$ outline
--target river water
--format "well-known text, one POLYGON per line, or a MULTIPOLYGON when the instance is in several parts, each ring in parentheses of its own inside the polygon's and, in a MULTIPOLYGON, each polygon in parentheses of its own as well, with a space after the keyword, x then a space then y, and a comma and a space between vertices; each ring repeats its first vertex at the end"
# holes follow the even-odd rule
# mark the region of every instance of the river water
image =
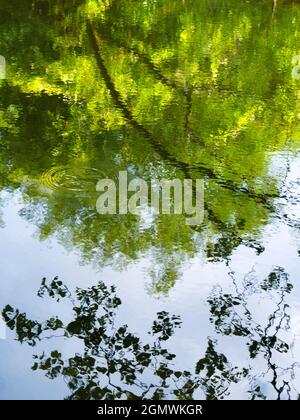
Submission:
MULTIPOLYGON (((30 319, 42 321, 55 315, 68 324, 74 317, 72 299, 49 299, 36 296, 43 278, 51 282, 57 275, 73 295, 78 287, 85 291, 103 281, 106 287, 115 286, 122 303, 117 310, 116 321, 147 342, 149 329, 159 311, 180 316, 182 324, 166 341, 166 347, 177 357, 169 363, 176 371, 187 371, 194 375, 189 383, 196 386, 189 398, 226 399, 297 399, 300 392, 300 305, 299 263, 300 253, 300 81, 297 77, 299 3, 280 0, 274 10, 272 1, 249 2, 210 0, 155 0, 138 2, 131 0, 43 1, 0 2, 1 20, 0 54, 6 59, 6 75, 0 82, 0 263, 1 267, 0 308, 17 308, 30 319), (198 226, 187 226, 185 215, 146 214, 136 215, 101 215, 96 211, 97 183, 101 178, 117 181, 119 171, 127 171, 129 179, 141 178, 149 182, 160 179, 200 179, 204 181, 204 221, 198 226)), ((32 370, 32 355, 58 349, 65 361, 77 354, 92 354, 80 334, 67 327, 65 336, 42 340, 32 347, 26 343, 33 330, 24 323, 5 325, 5 313, 0 325, 0 399, 60 399, 69 396, 86 399, 99 395, 90 385, 93 368, 83 375, 78 365, 54 379, 49 378, 50 366, 32 370)), ((112 371, 113 379, 122 392, 114 398, 126 398, 128 388, 136 395, 160 378, 154 364, 143 370, 143 380, 134 383, 112 371)), ((160 398, 174 397, 171 376, 168 383, 153 386, 162 391, 160 398)), ((99 373, 98 393, 110 373, 99 373)), ((128 374, 129 368, 117 361, 118 370, 128 374)), ((90 325, 84 333, 94 338, 90 325)), ((116 355, 105 353, 111 362, 116 355)))

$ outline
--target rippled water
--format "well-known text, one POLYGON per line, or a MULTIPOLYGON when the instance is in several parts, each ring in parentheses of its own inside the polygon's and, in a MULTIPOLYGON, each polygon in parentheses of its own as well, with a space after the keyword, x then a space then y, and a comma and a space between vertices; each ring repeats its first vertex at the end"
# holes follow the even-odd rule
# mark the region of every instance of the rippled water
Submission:
MULTIPOLYGON (((167 362, 174 371, 191 372, 188 392, 181 375, 179 387, 190 398, 297 399, 300 391, 300 291, 299 287, 300 167, 299 142, 300 80, 293 77, 294 57, 299 54, 297 33, 300 14, 299 3, 291 1, 260 1, 253 4, 235 1, 189 0, 126 1, 100 0, 58 2, 13 0, 9 3, 0 1, 1 19, 0 55, 6 58, 6 78, 0 81, 0 157, 1 259, 0 307, 17 308, 30 319, 42 321, 54 315, 67 324, 74 318, 74 301, 63 298, 61 302, 36 296, 43 278, 50 282, 57 276, 73 294, 78 287, 86 291, 102 280, 106 286, 115 285, 122 304, 118 307, 116 323, 125 325, 145 343, 149 338, 147 332, 159 311, 180 316, 183 325, 171 334, 165 345, 177 358, 167 362), (201 226, 189 227, 183 215, 99 215, 96 210, 97 181, 107 178, 118 181, 119 171, 127 171, 129 179, 203 179, 205 186, 205 217, 201 226)), ((51 368, 31 370, 33 354, 58 350, 65 362, 76 353, 83 354, 83 336, 67 327, 65 337, 43 340, 31 348, 26 342, 34 330, 19 316, 20 323, 0 323, 0 399, 59 398, 72 397, 93 398, 100 395, 100 386, 90 386, 90 378, 81 374, 77 360, 71 371, 54 379, 45 377, 51 368), (75 388, 66 386, 78 378, 75 388)), ((114 398, 125 398, 129 391, 137 395, 160 377, 150 369, 143 371, 144 385, 129 382, 129 368, 115 363, 123 378, 112 371, 113 378, 122 392, 114 398)), ((167 390, 160 383, 160 398, 174 397, 172 380, 167 390)), ((109 372, 97 372, 104 383, 109 372)), ((89 324, 87 338, 94 337, 89 324)))

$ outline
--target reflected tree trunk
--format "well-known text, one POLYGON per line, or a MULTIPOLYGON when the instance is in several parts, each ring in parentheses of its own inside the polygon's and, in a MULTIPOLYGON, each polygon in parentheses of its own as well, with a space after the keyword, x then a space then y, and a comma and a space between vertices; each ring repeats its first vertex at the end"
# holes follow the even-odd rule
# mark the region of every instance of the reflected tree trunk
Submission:
POLYGON ((273 19, 275 15, 277 7, 277 0, 273 0, 273 4, 272 19, 273 19))

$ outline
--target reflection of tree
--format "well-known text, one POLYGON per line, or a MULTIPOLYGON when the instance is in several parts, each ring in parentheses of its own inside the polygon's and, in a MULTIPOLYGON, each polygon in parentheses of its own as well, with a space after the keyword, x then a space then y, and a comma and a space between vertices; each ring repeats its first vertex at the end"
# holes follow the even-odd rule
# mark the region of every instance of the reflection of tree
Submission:
POLYGON ((262 357, 266 363, 266 371, 259 375, 249 375, 251 386, 250 392, 253 399, 260 398, 266 398, 259 383, 264 380, 271 385, 277 399, 293 398, 295 391, 293 387, 294 369, 299 366, 295 362, 289 367, 281 367, 278 363, 278 354, 289 353, 292 346, 279 336, 284 332, 288 332, 290 328, 289 306, 286 302, 286 298, 293 288, 288 275, 282 268, 278 267, 273 270, 265 280, 259 282, 252 272, 244 278, 243 285, 239 286, 233 272, 230 272, 236 293, 224 293, 221 289, 217 289, 213 292, 208 300, 210 307, 211 316, 210 320, 214 325, 217 333, 226 336, 235 336, 247 339, 247 344, 250 360, 262 357), (275 309, 268 315, 265 327, 261 322, 255 321, 255 315, 250 310, 251 298, 253 303, 253 298, 258 299, 264 297, 270 298, 275 309))
MULTIPOLYGON (((103 79, 114 100, 118 107, 122 112, 127 121, 135 128, 141 131, 145 138, 150 141, 153 148, 158 154, 163 161, 168 163, 183 171, 184 175, 188 178, 192 178, 191 169, 189 164, 183 161, 179 161, 176 157, 169 153, 167 149, 154 138, 151 134, 142 124, 138 122, 133 114, 122 98, 109 74, 105 63, 101 53, 101 40, 91 21, 88 21, 87 28, 92 47, 95 54, 95 58, 103 79)), ((267 197, 276 197, 276 194, 258 194, 252 191, 248 191, 247 188, 241 188, 232 181, 228 180, 226 182, 215 173, 213 169, 198 165, 196 169, 198 173, 203 177, 205 176, 219 184, 221 184, 223 188, 231 190, 237 193, 241 193, 262 203, 267 204, 267 197)), ((146 63, 148 69, 164 84, 171 88, 177 87, 175 83, 165 78, 158 69, 145 54, 139 54, 134 47, 128 51, 132 51, 140 58, 143 63, 146 63)), ((185 117, 185 128, 186 128, 192 109, 192 93, 190 88, 179 91, 186 97, 187 105, 187 113, 185 117)))
POLYGON ((194 373, 174 369, 173 362, 176 356, 168 351, 163 345, 174 333, 181 323, 179 317, 170 315, 163 311, 158 313, 150 331, 151 343, 144 344, 140 338, 130 332, 127 325, 118 326, 116 312, 121 303, 115 292, 115 287, 107 288, 103 282, 87 290, 76 289, 76 300, 61 281, 56 278, 48 286, 44 278, 38 296, 43 297, 47 296, 57 300, 68 299, 73 303, 74 319, 66 325, 57 317, 53 317, 42 323, 30 320, 27 315, 7 305, 3 311, 3 316, 9 328, 15 331, 18 341, 33 347, 40 341, 62 337, 73 340, 75 346, 83 349, 81 353, 76 353, 73 357, 66 359, 56 349, 49 354, 35 355, 32 370, 43 370, 48 378, 52 379, 62 376, 66 382, 71 392, 69 399, 117 399, 121 398, 134 399, 161 399, 170 396, 180 399, 192 399, 197 389, 202 389, 208 399, 224 398, 231 382, 237 382, 248 373, 246 369, 241 371, 231 366, 225 356, 217 352, 215 348, 216 343, 209 339, 205 356, 198 362, 194 373))
POLYGON ((0 1, 2 39, 0 43, 1 53, 9 57, 9 79, 0 85, 0 188, 22 189, 26 203, 21 214, 36 225, 43 239, 55 234, 66 247, 78 249, 84 261, 121 266, 150 253, 157 271, 152 273, 154 291, 166 293, 176 282, 183 262, 201 250, 212 260, 226 259, 241 242, 262 252, 258 239, 261 226, 267 223, 277 191, 277 180, 268 176, 268 152, 280 150, 293 130, 299 112, 294 88, 286 58, 296 47, 295 25, 297 10, 287 7, 275 17, 280 31, 272 26, 263 33, 256 28, 264 28, 270 17, 270 8, 263 1, 255 8, 232 0, 221 5, 217 2, 200 1, 171 2, 166 9, 165 0, 158 0, 151 5, 128 0, 108 1, 103 0, 31 1, 14 0, 8 4, 0 1), (95 207, 95 184, 101 177, 116 178, 119 170, 127 170, 133 176, 140 176, 147 180, 161 178, 205 178, 205 198, 206 216, 205 225, 193 229, 185 227, 185 218, 157 216, 147 227, 140 217, 98 217, 95 207), (278 46, 276 55, 270 44, 278 46), (265 71, 265 62, 269 62, 269 72, 265 71))
POLYGON ((72 303, 74 316, 71 322, 65 323, 56 316, 49 319, 44 322, 32 321, 26 315, 8 305, 4 309, 2 314, 9 328, 15 331, 18 341, 33 347, 40 342, 61 337, 72 341, 73 345, 82 350, 67 359, 56 349, 49 354, 35 355, 32 370, 43 370, 48 378, 53 379, 62 376, 66 382, 71 392, 69 399, 163 399, 171 396, 180 399, 192 399, 202 395, 207 399, 219 399, 230 398, 233 385, 246 380, 249 384, 248 392, 252 399, 276 398, 281 399, 293 399, 299 397, 292 380, 299 365, 295 362, 288 366, 281 366, 277 356, 285 354, 287 358, 292 346, 285 339, 281 338, 282 334, 288 332, 290 328, 289 306, 286 302, 287 295, 291 292, 292 286, 285 271, 278 267, 273 270, 265 280, 259 281, 252 271, 244 279, 241 287, 231 271, 235 293, 224 293, 220 288, 214 290, 208 300, 211 314, 210 319, 218 335, 241 337, 241 347, 246 342, 249 358, 248 366, 233 366, 226 355, 218 352, 218 341, 208 336, 206 353, 197 363, 194 371, 181 371, 176 364, 176 355, 170 352, 164 345, 181 325, 180 318, 163 311, 159 312, 149 333, 151 340, 146 343, 130 331, 128 325, 119 325, 117 310, 121 304, 114 287, 108 287, 101 283, 88 289, 76 289, 75 298, 63 283, 56 277, 48 286, 44 278, 38 296, 42 298, 49 297, 58 301, 67 299, 72 303), (259 298, 268 298, 274 305, 274 310, 268 315, 266 325, 255 320, 255 308, 250 309, 251 298, 256 300, 259 298), (266 370, 259 374, 255 373, 255 358, 259 366, 262 358, 266 364, 266 370), (268 384, 273 391, 269 393, 268 384))

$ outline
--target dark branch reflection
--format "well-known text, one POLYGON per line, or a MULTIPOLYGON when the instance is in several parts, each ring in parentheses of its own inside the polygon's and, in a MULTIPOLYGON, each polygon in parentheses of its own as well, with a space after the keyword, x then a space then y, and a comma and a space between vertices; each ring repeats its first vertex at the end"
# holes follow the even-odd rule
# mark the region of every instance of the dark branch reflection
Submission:
MULTIPOLYGON (((276 267, 263 281, 259 281, 253 272, 249 273, 240 284, 237 280, 233 271, 230 272, 235 293, 224 293, 221 288, 216 288, 211 294, 208 300, 211 315, 210 320, 213 324, 217 333, 226 336, 233 336, 245 338, 250 360, 263 358, 265 362, 265 370, 257 376, 249 375, 249 381, 251 385, 250 392, 252 399, 268 397, 264 394, 259 383, 268 383, 272 386, 273 392, 270 396, 280 399, 290 399, 295 393, 293 387, 294 369, 300 365, 295 362, 289 367, 282 367, 277 363, 278 353, 291 353, 292 337, 290 343, 281 338, 282 333, 290 331, 290 324, 289 305, 286 298, 293 288, 288 275, 282 267, 276 267), (268 306, 273 307, 273 311, 266 314, 265 320, 255 320, 255 311, 252 303, 262 301, 268 306)), ((244 340, 240 341, 241 348, 244 340)))
POLYGON ((277 363, 278 354, 291 352, 291 344, 279 337, 281 333, 290 329, 289 306, 286 302, 286 298, 293 288, 284 269, 277 267, 261 282, 253 272, 248 274, 240 286, 231 272, 235 293, 224 293, 221 288, 216 288, 208 299, 211 314, 210 321, 215 327, 216 338, 208 337, 206 352, 192 369, 182 371, 176 368, 176 355, 169 351, 166 344, 182 323, 180 317, 162 311, 158 313, 149 332, 149 340, 145 341, 130 331, 128 325, 120 325, 117 315, 121 302, 114 286, 108 287, 102 282, 88 289, 76 289, 75 295, 56 277, 49 285, 44 278, 38 293, 39 298, 51 298, 59 302, 67 299, 73 306, 73 319, 66 324, 55 315, 43 322, 32 320, 25 314, 7 304, 3 311, 3 317, 8 327, 15 332, 17 341, 33 347, 46 340, 62 338, 73 341, 76 348, 81 349, 71 357, 66 357, 58 350, 34 355, 32 370, 42 370, 49 379, 63 377, 70 391, 67 399, 163 399, 167 398, 192 399, 203 396, 207 399, 221 399, 230 397, 232 385, 242 382, 248 382, 248 392, 251 399, 264 399, 268 397, 280 399, 294 398, 299 395, 293 384, 294 370, 299 364, 295 363, 287 367, 282 367, 277 363), (223 352, 219 352, 218 335, 240 337, 248 350, 249 360, 247 366, 235 366, 223 352), (255 316, 250 308, 249 301, 255 295, 270 299, 275 308, 268 314, 266 323, 255 321, 255 316), (257 375, 253 368, 253 360, 261 357, 266 365, 264 373, 257 375), (269 384, 274 391, 274 395, 264 391, 269 384))

